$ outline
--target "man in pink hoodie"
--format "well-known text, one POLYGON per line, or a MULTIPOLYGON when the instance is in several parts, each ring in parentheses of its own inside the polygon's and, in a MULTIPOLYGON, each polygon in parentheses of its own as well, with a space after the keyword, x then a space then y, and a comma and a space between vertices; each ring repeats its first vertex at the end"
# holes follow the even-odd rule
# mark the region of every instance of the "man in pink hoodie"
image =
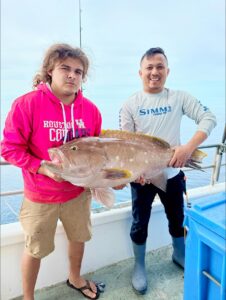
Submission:
POLYGON ((59 146, 72 139, 87 136, 99 136, 102 121, 100 112, 96 106, 82 95, 81 85, 86 77, 89 66, 88 58, 80 48, 73 48, 66 44, 55 44, 49 48, 44 58, 40 73, 34 79, 34 90, 16 99, 7 117, 4 132, 4 137, 2 143, 2 157, 10 163, 22 169, 24 184, 24 198, 20 214, 20 219, 25 235, 25 250, 23 255, 22 264, 23 291, 25 300, 33 300, 35 285, 39 270, 41 259, 46 256, 54 250, 54 237, 58 219, 62 221, 68 240, 69 248, 68 252, 70 267, 67 285, 79 291, 85 296, 91 299, 97 299, 100 291, 94 282, 85 280, 80 274, 85 242, 91 238, 90 206, 91 200, 90 191, 67 182, 56 176, 46 169, 42 162, 49 159, 48 148, 59 146))

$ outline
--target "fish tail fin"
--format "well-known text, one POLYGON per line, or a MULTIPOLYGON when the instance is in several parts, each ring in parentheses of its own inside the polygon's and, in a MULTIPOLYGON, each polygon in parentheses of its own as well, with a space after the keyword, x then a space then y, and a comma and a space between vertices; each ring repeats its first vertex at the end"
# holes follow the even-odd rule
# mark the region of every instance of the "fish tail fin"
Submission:
POLYGON ((92 196, 96 201, 105 206, 108 208, 112 208, 112 207, 114 204, 115 200, 115 196, 113 190, 109 188, 91 188, 91 192, 92 196))
POLYGON ((203 158, 207 156, 208 155, 204 152, 198 149, 197 149, 192 153, 191 158, 192 160, 196 162, 200 162, 201 163, 203 158))
POLYGON ((207 156, 208 155, 204 152, 198 149, 196 149, 192 154, 190 159, 187 161, 185 166, 188 167, 190 167, 194 169, 201 170, 203 171, 201 165, 200 167, 200 163, 202 163, 203 158, 207 156))
POLYGON ((200 164, 195 162, 191 160, 189 160, 185 165, 185 167, 187 167, 198 170, 205 172, 204 171, 200 165, 200 164))

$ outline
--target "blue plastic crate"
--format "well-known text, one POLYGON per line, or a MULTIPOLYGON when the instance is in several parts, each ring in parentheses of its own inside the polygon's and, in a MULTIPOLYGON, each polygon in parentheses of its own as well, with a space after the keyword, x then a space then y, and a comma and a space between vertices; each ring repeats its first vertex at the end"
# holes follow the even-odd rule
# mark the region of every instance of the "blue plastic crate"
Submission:
POLYGON ((192 203, 192 207, 185 209, 185 220, 184 224, 187 228, 186 245, 185 270, 184 293, 184 300, 226 300, 226 230, 225 226, 226 220, 226 193, 219 193, 213 195, 202 197, 193 201, 192 203))

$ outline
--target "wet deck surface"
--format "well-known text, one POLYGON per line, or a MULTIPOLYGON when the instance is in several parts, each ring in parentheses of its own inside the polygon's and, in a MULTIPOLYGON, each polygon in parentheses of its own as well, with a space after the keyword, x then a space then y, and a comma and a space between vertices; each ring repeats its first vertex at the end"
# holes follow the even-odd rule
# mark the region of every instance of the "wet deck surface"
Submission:
MULTIPOLYGON (((148 300, 146 299, 159 300, 183 300, 183 270, 182 270, 171 262, 172 247, 168 246, 148 253, 146 259, 148 282, 148 289, 146 295, 137 295, 134 291, 131 285, 131 274, 133 267, 133 259, 129 259, 113 265, 97 270, 96 272, 85 275, 85 278, 105 282, 106 285, 105 292, 100 295, 99 299, 112 300, 128 300, 141 299, 148 300)), ((78 292, 70 288, 64 282, 35 292, 35 300, 60 300, 78 299, 76 300, 86 299, 78 292)), ((21 297, 13 299, 22 299, 21 297)))

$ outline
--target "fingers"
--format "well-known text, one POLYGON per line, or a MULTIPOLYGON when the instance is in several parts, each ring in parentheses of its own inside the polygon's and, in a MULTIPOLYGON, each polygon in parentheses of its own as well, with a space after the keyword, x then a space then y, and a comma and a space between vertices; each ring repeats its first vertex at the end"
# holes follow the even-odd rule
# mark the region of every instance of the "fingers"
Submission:
POLYGON ((146 179, 142 178, 143 179, 140 179, 133 182, 140 184, 142 186, 146 185, 147 184, 151 184, 151 180, 150 179, 146 179))
POLYGON ((49 177, 56 181, 57 182, 63 182, 64 180, 64 179, 57 175, 53 174, 52 173, 49 177))
POLYGON ((146 179, 142 176, 141 176, 134 181, 136 183, 142 184, 140 185, 145 185, 146 183, 146 179))
POLYGON ((173 148, 174 152, 173 156, 170 161, 168 165, 169 167, 180 168, 184 167, 186 162, 190 155, 186 149, 186 147, 184 146, 178 146, 173 148))
POLYGON ((39 168, 38 173, 46 176, 56 181, 57 182, 61 182, 65 180, 59 176, 60 175, 55 174, 45 167, 45 165, 43 165, 39 168))
POLYGON ((176 162, 176 158, 173 157, 169 163, 168 165, 169 167, 173 167, 176 162))
POLYGON ((118 186, 112 187, 114 190, 119 190, 123 189, 126 185, 127 184, 123 184, 118 186))
POLYGON ((184 163, 180 162, 181 161, 177 161, 171 165, 170 166, 170 167, 177 168, 183 168, 184 167, 184 163))
POLYGON ((169 163, 168 165, 169 167, 180 168, 184 167, 185 163, 184 160, 181 160, 175 157, 173 157, 169 163))
POLYGON ((168 165, 170 167, 179 168, 183 168, 185 166, 185 162, 178 159, 173 159, 175 160, 172 159, 168 165))

